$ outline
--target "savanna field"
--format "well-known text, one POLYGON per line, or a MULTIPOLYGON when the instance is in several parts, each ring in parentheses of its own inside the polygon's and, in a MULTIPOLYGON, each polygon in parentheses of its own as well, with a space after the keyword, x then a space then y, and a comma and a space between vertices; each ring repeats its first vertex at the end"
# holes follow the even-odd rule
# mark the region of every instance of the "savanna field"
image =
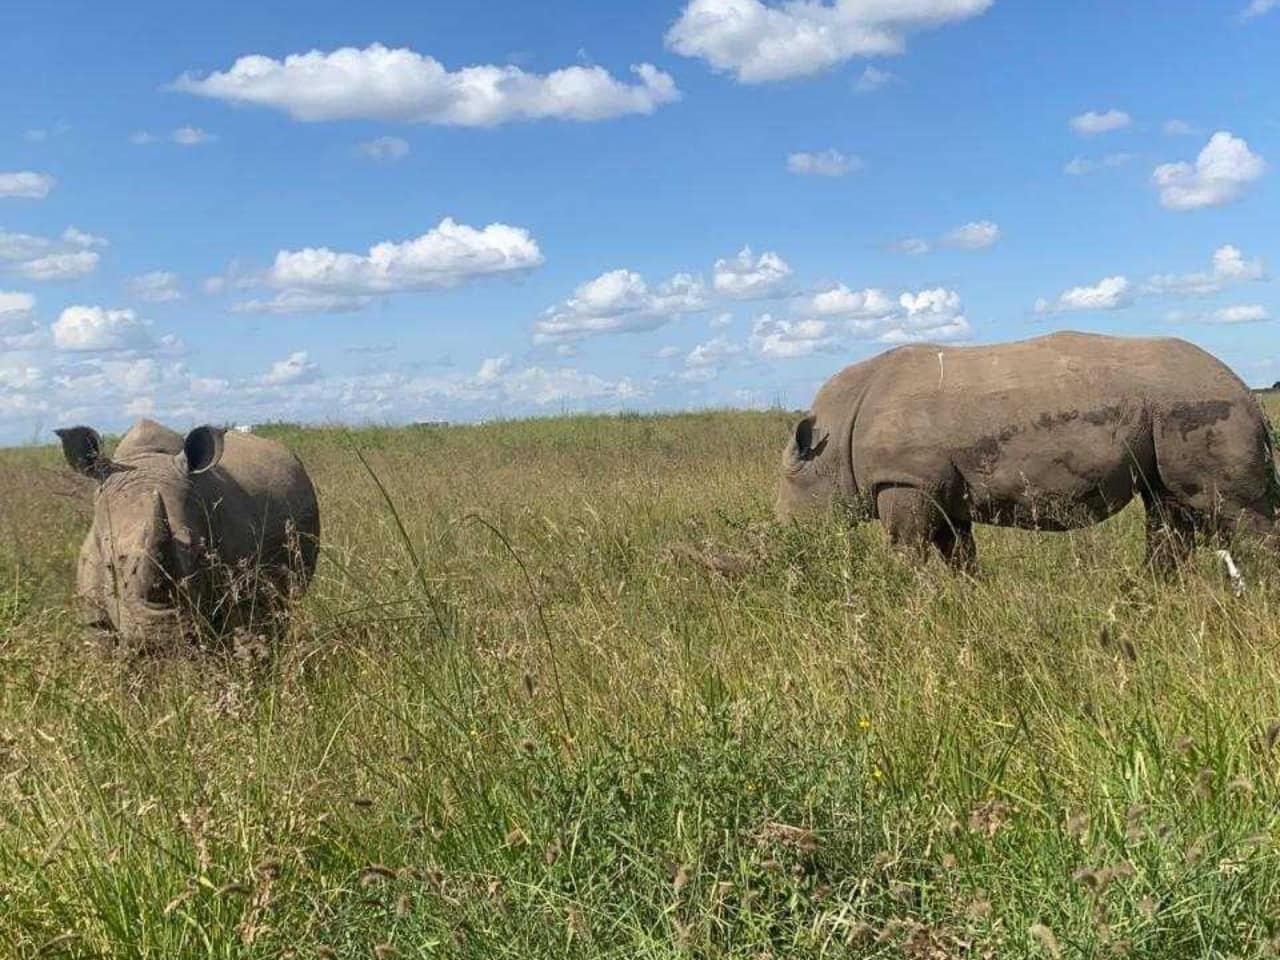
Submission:
POLYGON ((359 430, 271 428, 308 466, 321 498, 324 547, 316 580, 282 642, 136 662, 81 637, 70 605, 76 553, 89 523, 89 483, 74 478, 53 446, 0 453, 0 957, 152 957, 782 958, 1263 957, 1280 955, 1280 572, 1246 549, 1236 552, 1250 589, 1236 600, 1209 550, 1174 583, 1156 582, 1144 569, 1140 507, 1092 529, 1054 536, 978 528, 979 575, 958 578, 936 561, 919 571, 892 554, 875 526, 781 527, 771 514, 777 468, 794 414, 774 412, 545 419, 464 427, 359 430))

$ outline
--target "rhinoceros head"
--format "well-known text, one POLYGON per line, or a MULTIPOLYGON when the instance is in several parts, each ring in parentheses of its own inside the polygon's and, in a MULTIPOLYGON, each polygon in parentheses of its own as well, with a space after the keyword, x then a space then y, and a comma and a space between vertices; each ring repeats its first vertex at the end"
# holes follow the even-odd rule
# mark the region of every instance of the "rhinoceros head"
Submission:
POLYGON ((817 419, 812 413, 799 421, 783 454, 782 473, 778 491, 777 514, 783 520, 821 513, 827 510, 839 492, 832 454, 829 449, 829 433, 818 426, 817 419))
POLYGON ((193 494, 192 477, 216 466, 223 452, 223 430, 206 426, 194 428, 184 439, 182 452, 149 451, 131 453, 119 462, 105 456, 98 432, 82 426, 57 431, 67 461, 76 471, 95 480, 93 525, 81 554, 80 593, 99 616, 105 615, 123 639, 146 643, 174 630, 189 584, 200 571, 206 525, 203 510, 193 494))

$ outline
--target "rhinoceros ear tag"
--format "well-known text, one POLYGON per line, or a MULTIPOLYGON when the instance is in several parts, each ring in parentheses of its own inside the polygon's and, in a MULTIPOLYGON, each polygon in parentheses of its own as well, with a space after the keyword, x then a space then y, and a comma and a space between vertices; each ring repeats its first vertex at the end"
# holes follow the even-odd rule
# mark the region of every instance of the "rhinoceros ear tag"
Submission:
POLYGON ((82 475, 101 481, 110 471, 111 461, 102 454, 102 443, 99 434, 92 428, 83 425, 55 430, 56 434, 60 439, 65 459, 74 470, 82 475))
POLYGON ((185 438, 182 456, 184 460, 186 471, 191 474, 198 474, 208 471, 217 465, 223 455, 225 430, 205 425, 193 429, 185 438))

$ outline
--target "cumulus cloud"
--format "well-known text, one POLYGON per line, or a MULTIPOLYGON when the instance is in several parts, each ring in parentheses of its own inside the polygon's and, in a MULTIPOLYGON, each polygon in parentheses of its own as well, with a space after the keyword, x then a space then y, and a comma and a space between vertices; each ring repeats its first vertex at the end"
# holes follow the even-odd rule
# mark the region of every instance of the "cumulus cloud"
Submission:
POLYGON ((1041 314, 1121 309, 1130 306, 1134 300, 1130 282, 1123 276, 1106 277, 1093 286, 1081 286, 1068 289, 1052 302, 1042 298, 1035 303, 1035 311, 1041 314))
POLYGON ((105 352, 150 347, 153 342, 147 322, 139 318, 132 309, 108 309, 98 306, 72 305, 63 310, 51 328, 55 346, 58 350, 105 352))
POLYGON ((943 245, 959 249, 970 250, 977 250, 989 248, 996 243, 1000 235, 1000 228, 992 221, 985 220, 981 221, 970 222, 955 228, 944 235, 941 241, 943 245))
POLYGON ((818 152, 798 152, 789 154, 787 158, 787 168, 791 173, 799 175, 830 177, 839 177, 860 170, 863 162, 856 156, 847 155, 833 148, 818 152))
POLYGON ((1101 112, 1089 111, 1071 118, 1069 122, 1072 129, 1078 134, 1085 136, 1095 136, 1127 127, 1131 122, 1131 117, 1125 112, 1114 108, 1101 112))
POLYGON ((893 313, 896 307, 895 301, 881 289, 871 288, 855 291, 841 284, 812 295, 803 306, 805 312, 827 317, 835 317, 854 320, 883 318, 893 313))
POLYGON ((1146 285, 1145 292, 1183 296, 1211 295, 1235 284, 1264 279, 1266 275, 1265 265, 1260 257, 1248 261, 1238 248, 1228 244, 1217 248, 1212 255, 1210 270, 1184 274, 1169 273, 1152 276, 1146 285))
POLYGON ((371 247, 367 254, 336 252, 324 247, 278 252, 266 279, 271 285, 289 291, 366 295, 450 288, 481 277, 522 272, 541 265, 544 259, 534 238, 524 229, 496 222, 479 230, 446 217, 439 225, 419 237, 400 243, 386 241, 371 247))
POLYGON ((678 273, 655 289, 650 287, 640 274, 617 268, 579 286, 570 298, 548 310, 535 325, 535 342, 544 343, 579 339, 595 335, 656 329, 678 316, 708 309, 707 294, 702 280, 687 273, 678 273))
POLYGON ((680 96, 672 77, 647 63, 632 67, 637 83, 622 83, 600 66, 572 66, 539 76, 515 66, 477 65, 451 71, 434 58, 408 49, 391 49, 375 43, 363 49, 347 47, 327 52, 314 50, 277 60, 261 55, 241 56, 228 70, 201 77, 187 72, 172 84, 175 90, 233 103, 245 103, 284 111, 295 119, 308 122, 359 119, 485 127, 514 121, 548 119, 596 121, 628 114, 647 114, 680 96))
POLYGON ((697 345, 689 351, 685 357, 685 365, 690 368, 716 368, 726 361, 742 353, 742 348, 724 336, 718 336, 710 340, 697 345))
POLYGON ((833 350, 838 346, 838 339, 832 334, 831 325, 826 321, 815 319, 793 320, 775 319, 769 314, 764 314, 754 321, 750 339, 751 350, 764 359, 790 359, 806 357, 818 352, 833 350))
POLYGON ((872 66, 867 66, 854 84, 854 90, 859 93, 870 93, 882 88, 895 80, 896 76, 892 72, 872 66))
POLYGON ((1181 136, 1194 135, 1199 132, 1191 124, 1184 120, 1175 118, 1164 121, 1162 128, 1162 132, 1168 136, 1181 136))
POLYGON ((316 364, 310 361, 308 353, 304 351, 291 353, 286 359, 274 362, 260 381, 266 386, 281 386, 308 383, 318 378, 319 374, 316 364))
POLYGON ((792 272, 790 266, 775 252, 765 252, 755 259, 749 246, 745 246, 735 257, 715 260, 713 271, 713 289, 717 293, 730 298, 740 300, 760 299, 776 295, 792 272))
POLYGON ((978 16, 990 7, 992 0, 837 0, 830 4, 816 0, 770 5, 758 0, 690 0, 664 39, 668 48, 681 55, 703 59, 716 71, 730 73, 741 83, 762 83, 815 74, 858 56, 892 55, 904 52, 907 36, 916 31, 978 16))
POLYGON ((1237 200, 1249 184, 1261 178, 1267 167, 1262 157, 1252 152, 1247 142, 1225 130, 1214 133, 1193 164, 1186 162, 1166 163, 1157 167, 1152 174, 1152 182, 1159 189, 1161 205, 1170 210, 1183 211, 1222 205, 1237 200))
POLYGON ((106 246, 106 241, 72 226, 67 228, 59 238, 20 233, 0 231, 0 270, 5 270, 35 281, 75 279, 94 272, 101 256, 92 248, 106 246))
POLYGON ((28 171, 17 171, 15 172, 0 172, 0 199, 12 198, 21 199, 45 199, 56 185, 56 179, 51 174, 28 171))
POLYGON ((960 296, 957 292, 940 288, 934 288, 913 293, 905 292, 899 296, 897 311, 881 321, 855 320, 852 325, 854 329, 874 332, 882 343, 903 343, 963 340, 969 336, 971 329, 963 310, 960 296))
POLYGON ((133 277, 126 281, 126 289, 133 297, 148 302, 169 302, 182 299, 183 295, 180 278, 175 273, 164 271, 154 271, 133 277))
POLYGON ((1135 155, 1128 153, 1111 153, 1097 159, 1088 158, 1077 156, 1065 165, 1063 169, 1066 174, 1074 176, 1083 176, 1106 169, 1113 169, 1124 165, 1135 159, 1135 155))
POLYGON ((368 159, 381 162, 392 162, 403 158, 409 154, 411 149, 409 143, 401 138, 393 136, 384 136, 361 142, 357 147, 358 153, 368 159))

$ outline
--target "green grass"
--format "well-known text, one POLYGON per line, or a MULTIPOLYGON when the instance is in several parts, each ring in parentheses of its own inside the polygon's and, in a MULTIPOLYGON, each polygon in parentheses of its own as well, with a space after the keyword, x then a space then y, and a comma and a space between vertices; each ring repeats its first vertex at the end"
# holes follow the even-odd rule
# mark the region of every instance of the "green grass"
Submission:
POLYGON ((68 606, 76 550, 87 526, 86 491, 46 448, 0 455, 0 957, 147 957, 872 957, 1265 957, 1280 927, 1280 577, 1257 557, 1241 556, 1251 592, 1235 601, 1207 552, 1177 583, 1155 583, 1142 569, 1141 515, 1133 508, 1097 528, 1056 536, 981 528, 977 579, 908 566, 887 549, 876 527, 780 528, 770 516, 776 468, 790 415, 716 413, 670 417, 575 418, 416 430, 275 430, 308 464, 321 495, 325 548, 317 580, 275 656, 232 655, 127 663, 80 638, 68 606), (738 558, 728 578, 690 558, 709 553, 738 558), (358 449, 386 488, 394 514, 354 453, 358 449))

